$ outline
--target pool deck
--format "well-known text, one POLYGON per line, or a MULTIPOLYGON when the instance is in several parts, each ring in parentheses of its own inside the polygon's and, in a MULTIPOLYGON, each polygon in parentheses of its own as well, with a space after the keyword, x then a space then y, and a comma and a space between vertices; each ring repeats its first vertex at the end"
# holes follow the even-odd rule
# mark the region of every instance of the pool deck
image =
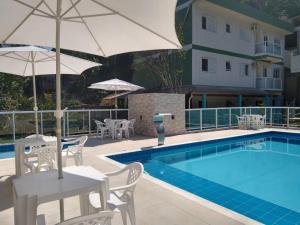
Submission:
MULTIPOLYGON (((181 190, 149 176, 144 174, 137 186, 135 198, 136 202, 136 207, 137 225, 219 225, 260 224, 259 223, 201 198, 181 190)), ((137 149, 144 149, 156 146, 157 142, 157 138, 138 137, 128 140, 123 140, 113 141, 105 138, 102 142, 100 138, 90 137, 84 149, 83 156, 85 165, 89 165, 103 172, 113 171, 118 169, 119 165, 104 157, 104 155, 130 151, 137 149)), ((11 189, 11 176, 15 173, 13 159, 0 160, 0 225, 13 225, 13 213, 11 189)), ((231 136, 246 134, 257 133, 257 131, 231 129, 233 130, 225 130, 186 134, 168 137, 166 138, 165 145, 169 145, 188 142, 207 140, 231 136)), ((38 209, 38 214, 46 214, 46 218, 47 224, 55 224, 59 222, 59 206, 57 201, 40 205, 38 209)), ((79 208, 78 197, 65 199, 65 212, 66 218, 74 217, 79 215, 79 208)), ((117 225, 122 224, 120 215, 116 214, 112 224, 117 225)), ((259 131, 270 131, 279 129, 265 129, 259 131)), ((291 132, 295 132, 299 133, 300 131, 288 130, 291 132)), ((281 129, 278 131, 287 131, 281 129)))

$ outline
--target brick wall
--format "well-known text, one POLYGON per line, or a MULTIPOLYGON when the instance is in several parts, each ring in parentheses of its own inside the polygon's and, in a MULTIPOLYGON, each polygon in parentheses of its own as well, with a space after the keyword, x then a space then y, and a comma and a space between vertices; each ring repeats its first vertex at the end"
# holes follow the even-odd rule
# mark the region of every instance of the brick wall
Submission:
POLYGON ((137 94, 128 96, 128 101, 129 119, 136 119, 135 132, 138 134, 149 136, 156 136, 156 133, 152 119, 153 115, 157 113, 170 113, 175 116, 173 120, 170 116, 164 116, 164 123, 167 136, 168 135, 180 134, 185 132, 185 96, 182 94, 156 93, 148 93, 146 94, 137 94))

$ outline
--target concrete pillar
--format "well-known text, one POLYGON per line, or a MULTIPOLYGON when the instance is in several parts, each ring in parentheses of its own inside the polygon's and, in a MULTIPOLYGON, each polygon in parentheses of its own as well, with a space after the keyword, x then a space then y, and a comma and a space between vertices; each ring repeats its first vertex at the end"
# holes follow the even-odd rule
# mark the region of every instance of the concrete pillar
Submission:
POLYGON ((242 107, 243 105, 243 96, 242 95, 238 95, 237 98, 237 105, 238 107, 242 107))
POLYGON ((264 105, 267 107, 272 106, 271 100, 270 96, 266 95, 265 97, 264 95, 264 105))
POLYGON ((206 108, 207 106, 207 94, 203 94, 202 97, 202 108, 206 108))

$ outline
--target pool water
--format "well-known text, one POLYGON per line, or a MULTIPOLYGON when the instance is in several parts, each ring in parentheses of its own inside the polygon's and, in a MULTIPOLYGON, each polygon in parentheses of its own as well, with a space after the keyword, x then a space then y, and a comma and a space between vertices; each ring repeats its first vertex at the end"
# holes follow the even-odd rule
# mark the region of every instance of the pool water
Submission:
POLYGON ((295 134, 280 132, 266 132, 263 133, 223 139, 154 149, 133 153, 129 153, 110 156, 113 159, 123 163, 129 163, 133 161, 139 161, 144 164, 146 172, 155 177, 211 201, 261 222, 267 224, 282 224, 287 225, 300 223, 300 134, 295 134))

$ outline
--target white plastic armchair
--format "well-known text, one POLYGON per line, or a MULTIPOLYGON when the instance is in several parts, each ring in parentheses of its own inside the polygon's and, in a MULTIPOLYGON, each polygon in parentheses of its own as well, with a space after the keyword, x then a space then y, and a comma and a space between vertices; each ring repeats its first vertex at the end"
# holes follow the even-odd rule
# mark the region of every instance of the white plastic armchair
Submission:
POLYGON ((37 172, 50 170, 56 168, 56 146, 42 146, 44 147, 35 148, 33 151, 36 156, 37 157, 33 160, 32 160, 29 159, 25 161, 25 166, 29 168, 30 172, 37 172))
POLYGON ((134 125, 136 121, 136 119, 130 119, 132 120, 128 120, 130 121, 129 126, 129 133, 132 132, 133 137, 135 133, 134 129, 134 125))
MULTIPOLYGON (((57 224, 58 225, 111 225, 111 221, 114 215, 114 212, 110 211, 104 211, 93 214, 84 216, 75 217, 57 224)), ((39 215, 37 219, 37 225, 46 225, 45 218, 45 216, 43 215, 39 215)))
MULTIPOLYGON (((131 225, 135 225, 136 223, 135 213, 134 200, 134 193, 136 185, 139 179, 143 173, 144 169, 143 164, 136 162, 128 165, 122 169, 118 171, 104 174, 109 177, 109 178, 127 173, 126 183, 122 186, 110 188, 110 197, 107 203, 109 207, 113 210, 117 208, 120 210, 122 216, 123 224, 127 225, 127 213, 130 220, 131 225)), ((101 206, 100 201, 100 197, 98 193, 91 193, 89 196, 89 200, 92 207, 99 210, 101 206)))
POLYGON ((72 141, 66 142, 65 141, 64 145, 69 145, 66 150, 63 150, 62 153, 63 161, 62 159, 63 165, 64 166, 66 166, 67 162, 67 159, 70 158, 74 160, 75 164, 75 165, 80 166, 78 165, 83 165, 83 162, 82 151, 85 144, 88 139, 88 136, 83 136, 79 138, 72 141))
POLYGON ((109 130, 111 130, 109 126, 106 125, 106 123, 102 123, 101 121, 95 120, 95 121, 97 128, 97 135, 101 135, 99 136, 103 139, 104 136, 109 136, 111 131, 109 130))
POLYGON ((241 129, 247 129, 247 122, 245 117, 243 116, 236 116, 238 124, 238 128, 241 129))

